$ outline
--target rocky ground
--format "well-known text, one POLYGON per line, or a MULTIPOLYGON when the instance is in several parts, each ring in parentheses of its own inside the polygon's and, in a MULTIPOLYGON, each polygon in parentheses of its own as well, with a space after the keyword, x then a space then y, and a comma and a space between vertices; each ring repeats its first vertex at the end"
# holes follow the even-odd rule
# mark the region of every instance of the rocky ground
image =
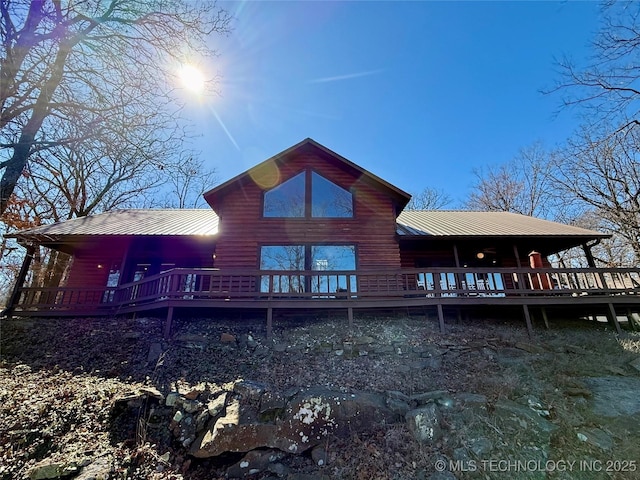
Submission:
POLYGON ((408 316, 357 316, 351 330, 342 316, 276 318, 273 341, 265 339, 263 321, 252 317, 178 320, 170 340, 162 339, 162 321, 151 318, 125 319, 3 320, 1 327, 0 396, 0 478, 153 479, 278 478, 295 479, 571 479, 640 479, 640 334, 628 330, 620 337, 605 323, 554 320, 549 331, 537 325, 535 339, 529 339, 521 319, 448 322, 446 334, 440 334, 435 320, 408 316))

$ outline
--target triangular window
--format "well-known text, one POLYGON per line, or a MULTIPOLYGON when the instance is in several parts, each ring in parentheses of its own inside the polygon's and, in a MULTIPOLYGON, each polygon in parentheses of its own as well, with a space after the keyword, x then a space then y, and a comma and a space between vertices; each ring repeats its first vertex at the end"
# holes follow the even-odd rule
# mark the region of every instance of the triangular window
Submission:
POLYGON ((311 217, 318 217, 349 218, 353 217, 353 196, 349 191, 339 186, 313 171, 312 173, 311 217))
POLYGON ((305 172, 302 172, 270 190, 264 193, 264 208, 263 212, 265 217, 305 217, 305 172))

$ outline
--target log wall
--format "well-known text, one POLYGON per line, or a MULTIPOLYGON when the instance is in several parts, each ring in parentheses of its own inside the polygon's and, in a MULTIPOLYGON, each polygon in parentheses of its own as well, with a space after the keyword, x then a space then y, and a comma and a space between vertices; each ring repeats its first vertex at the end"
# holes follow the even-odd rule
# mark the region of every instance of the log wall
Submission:
POLYGON ((259 248, 263 245, 331 244, 352 244, 356 246, 357 256, 357 268, 363 270, 384 267, 400 267, 399 247, 395 237, 395 208, 392 200, 364 180, 316 155, 301 155, 278 167, 272 164, 273 168, 254 179, 245 181, 241 187, 230 192, 216 211, 220 217, 221 237, 216 246, 216 268, 235 268, 240 267, 259 268, 259 248), (263 218, 263 192, 296 175, 308 167, 340 186, 352 192, 354 196, 354 218, 263 218))

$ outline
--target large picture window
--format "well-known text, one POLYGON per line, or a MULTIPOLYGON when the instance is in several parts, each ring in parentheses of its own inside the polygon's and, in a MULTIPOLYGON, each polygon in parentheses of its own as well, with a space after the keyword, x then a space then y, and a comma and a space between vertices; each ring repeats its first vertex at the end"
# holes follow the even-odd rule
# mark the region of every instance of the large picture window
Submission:
POLYGON ((348 190, 343 188, 317 173, 312 171, 304 171, 287 180, 281 184, 264 193, 263 217, 277 218, 353 218, 353 194, 348 190))
POLYGON ((345 272, 356 270, 356 254, 354 245, 284 245, 280 246, 262 246, 260 253, 260 269, 276 272, 261 276, 261 291, 277 293, 298 293, 309 292, 325 294, 334 294, 338 292, 356 291, 356 281, 355 276, 345 272), (302 271, 317 271, 322 273, 307 275, 296 273, 302 271), (279 273, 286 270, 293 273, 279 273))

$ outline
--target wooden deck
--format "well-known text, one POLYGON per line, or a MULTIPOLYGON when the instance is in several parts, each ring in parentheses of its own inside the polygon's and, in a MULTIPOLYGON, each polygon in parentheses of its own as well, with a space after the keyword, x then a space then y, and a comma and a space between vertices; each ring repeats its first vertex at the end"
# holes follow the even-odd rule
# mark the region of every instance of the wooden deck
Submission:
POLYGON ((196 269, 176 269, 117 287, 96 289, 66 288, 21 288, 8 313, 17 316, 52 316, 115 315, 163 310, 167 312, 166 334, 170 331, 172 318, 176 309, 266 309, 269 333, 274 309, 345 309, 351 322, 354 309, 373 309, 434 308, 441 326, 444 331, 444 308, 473 309, 482 306, 521 306, 530 333, 532 328, 529 307, 538 307, 547 323, 546 308, 551 307, 565 307, 588 312, 593 315, 606 315, 612 325, 620 332, 617 315, 627 315, 631 320, 640 310, 640 268, 590 269, 546 269, 512 268, 476 269, 464 268, 430 268, 374 271, 275 271, 196 269))

